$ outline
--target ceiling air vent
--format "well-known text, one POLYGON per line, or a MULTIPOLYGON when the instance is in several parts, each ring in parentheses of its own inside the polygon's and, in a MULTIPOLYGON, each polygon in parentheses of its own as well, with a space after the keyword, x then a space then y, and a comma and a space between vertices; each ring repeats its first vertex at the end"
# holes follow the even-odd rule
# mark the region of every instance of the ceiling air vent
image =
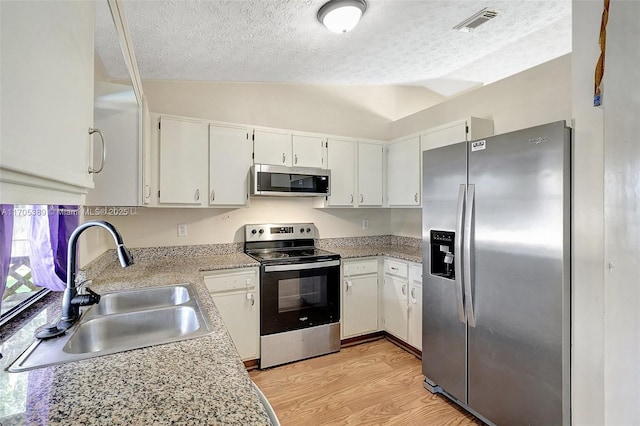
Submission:
POLYGON ((497 11, 487 10, 489 9, 485 8, 466 19, 457 25, 452 28, 458 30, 462 32, 470 32, 472 31, 482 24, 496 17, 498 13, 497 11))

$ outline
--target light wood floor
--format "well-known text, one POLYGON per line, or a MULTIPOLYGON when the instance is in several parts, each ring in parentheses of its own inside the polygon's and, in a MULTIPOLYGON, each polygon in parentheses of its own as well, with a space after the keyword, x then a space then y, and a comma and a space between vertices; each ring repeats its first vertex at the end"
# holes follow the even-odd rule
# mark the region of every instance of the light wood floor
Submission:
POLYGON ((269 400, 283 426, 356 425, 483 425, 479 421, 464 412, 444 397, 433 395, 423 388, 420 360, 386 340, 382 339, 376 341, 346 348, 337 353, 298 362, 262 371, 258 370, 251 371, 250 375, 269 400))

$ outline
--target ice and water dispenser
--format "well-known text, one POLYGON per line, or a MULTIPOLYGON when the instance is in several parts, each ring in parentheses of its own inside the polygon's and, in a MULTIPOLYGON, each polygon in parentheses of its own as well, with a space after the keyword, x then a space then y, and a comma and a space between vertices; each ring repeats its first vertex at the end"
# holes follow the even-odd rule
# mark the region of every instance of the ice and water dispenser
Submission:
POLYGON ((433 275, 449 279, 455 279, 454 257, 456 254, 454 251, 454 244, 455 232, 432 230, 430 232, 430 243, 431 247, 430 272, 433 275))

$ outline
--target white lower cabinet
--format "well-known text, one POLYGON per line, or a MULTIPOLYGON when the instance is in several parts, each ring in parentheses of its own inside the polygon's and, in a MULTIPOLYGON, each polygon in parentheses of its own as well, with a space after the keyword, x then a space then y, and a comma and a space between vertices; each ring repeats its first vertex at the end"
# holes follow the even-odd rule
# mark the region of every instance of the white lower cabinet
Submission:
POLYGON ((421 265, 410 262, 388 258, 384 259, 383 313, 384 330, 421 351, 422 348, 421 326, 422 310, 422 298, 421 265), (415 272, 419 267, 420 273, 415 272))
POLYGON ((384 259, 384 266, 383 307, 384 328, 387 332, 404 341, 408 341, 408 307, 407 303, 408 285, 408 264, 404 262, 388 259, 384 259))
POLYGON ((422 265, 416 264, 410 264, 409 279, 409 294, 408 339, 408 343, 412 346, 422 350, 422 265))
POLYGON ((260 323, 259 282, 258 268, 243 268, 208 272, 204 273, 204 281, 219 312, 242 360, 251 360, 260 358, 259 327, 260 323))
POLYGON ((350 338, 378 331, 378 320, 379 316, 378 303, 378 258, 343 260, 343 283, 342 338, 350 338))

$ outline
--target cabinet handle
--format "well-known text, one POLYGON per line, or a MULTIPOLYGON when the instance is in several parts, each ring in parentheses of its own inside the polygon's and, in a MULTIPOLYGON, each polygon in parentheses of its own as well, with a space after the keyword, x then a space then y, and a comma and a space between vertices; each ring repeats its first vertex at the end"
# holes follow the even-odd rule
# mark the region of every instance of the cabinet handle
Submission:
POLYGON ((297 164, 298 160, 298 157, 296 153, 294 156, 294 164, 297 164))
POLYGON ((354 197, 353 194, 350 194, 350 202, 352 205, 354 201, 354 197))
POLYGON ((199 189, 196 189, 195 194, 195 201, 199 201, 200 199, 200 193, 199 189))
POLYGON ((251 303, 251 306, 254 306, 255 302, 255 300, 252 293, 247 293, 247 301, 248 299, 251 303))
POLYGON ((363 203, 363 194, 360 194, 360 203, 363 203))
POLYGON ((414 298, 414 304, 415 302, 415 287, 412 287, 411 292, 410 290, 410 294, 412 298, 413 300, 414 298))
POLYGON ((402 288, 402 294, 406 296, 407 293, 407 289, 406 285, 403 285, 402 288))
POLYGON ((211 200, 212 202, 215 201, 215 190, 212 190, 211 193, 211 200))
POLYGON ((286 157, 285 153, 282 153, 282 162, 283 164, 286 163, 286 157))
POLYGON ((346 281, 346 285, 345 292, 349 292, 349 290, 350 290, 352 286, 352 282, 350 281, 346 281))
POLYGON ((417 204, 418 200, 418 193, 415 193, 414 198, 414 200, 417 204))
POLYGON ((392 267, 394 266, 390 267, 390 269, 394 271, 398 271, 400 269, 397 267, 392 267))
POLYGON ((151 193, 151 189, 149 185, 145 185, 145 189, 144 198, 150 198, 151 193))
POLYGON ((94 169, 91 167, 88 168, 88 172, 96 174, 102 172, 105 162, 106 156, 105 141, 103 133, 99 129, 90 127, 88 130, 90 135, 97 133, 100 137, 102 154, 101 152, 101 159, 100 168, 94 169))

